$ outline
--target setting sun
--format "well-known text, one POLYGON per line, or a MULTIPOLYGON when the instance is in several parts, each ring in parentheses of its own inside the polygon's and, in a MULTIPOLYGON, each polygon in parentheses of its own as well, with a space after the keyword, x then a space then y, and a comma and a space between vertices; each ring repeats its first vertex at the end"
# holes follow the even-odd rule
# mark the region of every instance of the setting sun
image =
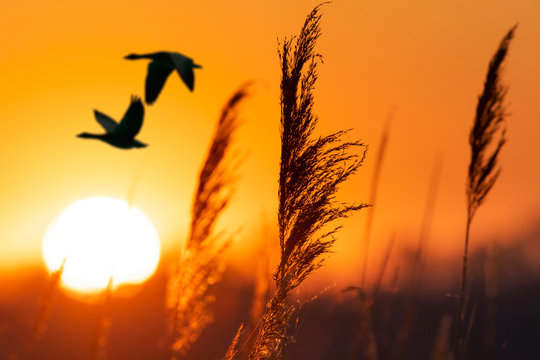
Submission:
POLYGON ((62 277, 62 283, 71 289, 84 292, 103 290, 112 276, 114 286, 140 283, 147 279, 155 270, 159 261, 160 247, 158 235, 153 225, 144 214, 124 201, 101 197, 80 200, 67 208, 49 225, 43 240, 43 256, 48 269, 52 271, 59 269, 65 258, 65 265, 62 277))

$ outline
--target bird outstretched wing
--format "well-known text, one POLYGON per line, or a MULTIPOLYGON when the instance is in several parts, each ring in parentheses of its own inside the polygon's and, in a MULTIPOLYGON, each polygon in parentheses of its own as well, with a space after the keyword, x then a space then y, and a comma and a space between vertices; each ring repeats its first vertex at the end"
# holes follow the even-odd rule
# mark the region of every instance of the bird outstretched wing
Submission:
POLYGON ((151 61, 148 66, 148 70, 146 79, 145 90, 145 100, 147 104, 153 104, 159 95, 168 77, 173 70, 172 66, 168 67, 164 65, 158 61, 151 61))
POLYGON ((196 67, 200 68, 200 65, 195 65, 192 59, 182 55, 178 53, 170 53, 171 60, 174 64, 177 71, 183 81, 191 92, 194 88, 194 75, 193 68, 196 67))
POLYGON ((117 136, 125 138, 133 138, 137 135, 140 130, 142 126, 144 115, 144 107, 140 98, 133 96, 131 99, 131 103, 124 116, 118 125, 112 133, 117 136))
POLYGON ((94 114, 97 121, 105 130, 108 134, 112 132, 116 129, 118 125, 115 120, 97 110, 94 110, 94 114))

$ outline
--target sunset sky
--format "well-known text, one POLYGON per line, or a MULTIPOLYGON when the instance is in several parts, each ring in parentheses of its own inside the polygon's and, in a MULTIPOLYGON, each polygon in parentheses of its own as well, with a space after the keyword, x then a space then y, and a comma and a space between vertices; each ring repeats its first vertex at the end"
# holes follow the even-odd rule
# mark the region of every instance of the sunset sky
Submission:
MULTIPOLYGON (((48 224, 65 208, 76 201, 97 195, 125 199, 132 182, 140 175, 134 202, 155 224, 165 252, 176 249, 187 235, 193 188, 222 106, 241 84, 254 80, 252 94, 242 108, 242 122, 233 147, 244 158, 234 199, 220 225, 231 232, 240 231, 229 253, 231 262, 241 264, 254 256, 264 226, 276 226, 279 155, 279 84, 278 39, 297 34, 306 16, 319 1, 132 1, 2 0, 0 7, 0 69, 2 76, 0 116, 0 271, 10 271, 25 266, 42 266, 41 243, 48 224), (75 138, 80 131, 101 132, 93 117, 93 108, 120 120, 132 94, 143 96, 147 61, 124 61, 125 54, 173 50, 191 57, 204 68, 195 71, 195 90, 191 94, 173 73, 155 105, 146 107, 145 122, 137 139, 150 145, 146 149, 120 150, 101 142, 75 138)), ((508 86, 508 141, 501 154, 502 173, 485 204, 479 211, 472 228, 472 249, 496 240, 500 245, 531 236, 540 224, 540 149, 537 139, 540 133, 540 2, 534 0, 466 1, 396 0, 374 1, 337 0, 323 8, 322 34, 316 50, 323 55, 315 97, 320 134, 351 128, 350 139, 361 139, 370 146, 364 168, 341 189, 340 201, 367 202, 374 161, 385 119, 394 110, 389 142, 378 194, 372 239, 374 262, 380 257, 392 232, 397 234, 397 250, 414 246, 418 238, 431 170, 437 153, 444 159, 429 246, 430 257, 459 260, 465 228, 465 184, 470 155, 468 136, 489 62, 502 37, 514 24, 519 23, 506 63, 503 80, 508 86)), ((359 273, 365 213, 361 212, 345 222, 326 272, 356 280, 359 273)), ((279 247, 274 235, 272 247, 279 247)))

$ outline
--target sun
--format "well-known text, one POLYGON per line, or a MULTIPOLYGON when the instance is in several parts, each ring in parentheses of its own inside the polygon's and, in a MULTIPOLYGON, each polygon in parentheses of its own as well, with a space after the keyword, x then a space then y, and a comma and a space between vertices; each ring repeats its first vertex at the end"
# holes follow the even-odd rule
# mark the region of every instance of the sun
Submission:
POLYGON ((91 293, 103 290, 112 278, 114 288, 124 284, 137 284, 143 282, 154 273, 159 261, 160 251, 160 244, 157 232, 148 218, 140 211, 124 201, 105 197, 94 197, 79 201, 66 208, 49 226, 44 236, 42 252, 46 266, 51 272, 60 268, 65 261, 62 277, 63 285, 78 292, 91 293))

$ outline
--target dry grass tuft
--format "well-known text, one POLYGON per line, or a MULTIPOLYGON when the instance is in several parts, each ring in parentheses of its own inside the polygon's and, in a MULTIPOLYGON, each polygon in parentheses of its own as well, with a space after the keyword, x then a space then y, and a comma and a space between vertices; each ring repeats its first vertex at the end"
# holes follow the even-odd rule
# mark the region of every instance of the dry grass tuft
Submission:
POLYGON ((285 39, 279 51, 282 75, 281 82, 281 156, 279 186, 279 207, 278 218, 281 259, 274 276, 276 288, 268 304, 248 359, 282 359, 286 345, 292 340, 287 333, 295 307, 288 302, 290 292, 322 264, 321 256, 328 253, 335 240, 333 236, 340 226, 325 229, 329 223, 348 216, 352 212, 367 206, 366 204, 354 205, 338 203, 334 198, 339 186, 360 167, 365 156, 365 146, 358 141, 344 142, 341 137, 347 132, 343 131, 314 139, 313 134, 318 119, 312 112, 314 103, 313 90, 317 77, 316 66, 321 56, 313 51, 320 34, 320 4, 308 16, 297 38, 285 39), (364 147, 362 156, 349 153, 353 147, 364 147))
POLYGON ((469 138, 471 149, 471 161, 469 166, 466 192, 467 198, 467 219, 460 294, 456 324, 456 340, 454 350, 454 355, 456 360, 461 357, 463 342, 464 303, 465 297, 469 238, 470 226, 477 210, 483 202, 496 181, 500 173, 500 168, 498 164, 498 156, 506 141, 505 120, 506 115, 504 101, 507 90, 506 86, 502 85, 500 80, 502 69, 502 65, 507 55, 509 46, 518 25, 514 25, 502 40, 495 54, 490 62, 483 92, 478 101, 474 123, 469 138), (495 144, 493 144, 495 137, 499 137, 495 144))
POLYGON ((167 304, 172 313, 170 328, 171 335, 170 358, 175 359, 185 356, 202 331, 213 319, 208 305, 215 300, 209 292, 210 287, 220 279, 224 269, 221 256, 230 243, 230 239, 223 239, 223 234, 215 234, 214 227, 219 216, 226 207, 232 195, 234 176, 228 155, 234 132, 237 128, 239 103, 248 95, 248 85, 244 85, 233 95, 224 107, 220 116, 211 146, 199 176, 199 181, 193 204, 190 233, 177 268, 169 280, 167 304))

